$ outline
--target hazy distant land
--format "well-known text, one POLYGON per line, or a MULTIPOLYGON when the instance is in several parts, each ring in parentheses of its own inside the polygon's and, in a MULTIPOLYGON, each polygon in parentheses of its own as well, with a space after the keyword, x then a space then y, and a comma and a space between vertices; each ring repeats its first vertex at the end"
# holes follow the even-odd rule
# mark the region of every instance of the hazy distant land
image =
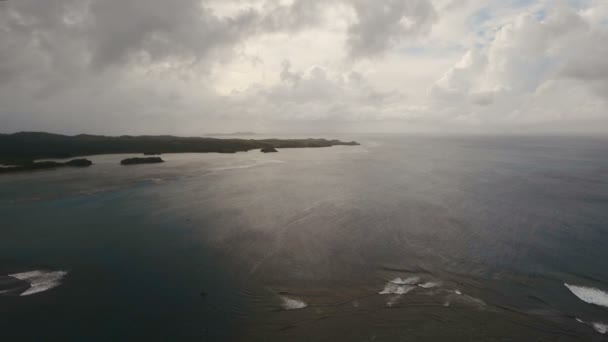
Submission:
POLYGON ((257 135, 257 133, 256 132, 248 131, 237 131, 239 132, 225 133, 221 133, 205 134, 205 136, 249 136, 257 135))
POLYGON ((180 153, 230 153, 243 152, 256 149, 297 148, 311 148, 328 147, 338 145, 359 145, 356 141, 344 142, 338 140, 314 139, 224 139, 201 137, 149 136, 122 136, 116 137, 92 135, 82 135, 70 136, 39 132, 21 132, 12 134, 0 134, 0 164, 21 166, 19 170, 32 169, 39 169, 33 161, 37 159, 52 158, 70 158, 90 155, 132 153, 145 154, 180 153))

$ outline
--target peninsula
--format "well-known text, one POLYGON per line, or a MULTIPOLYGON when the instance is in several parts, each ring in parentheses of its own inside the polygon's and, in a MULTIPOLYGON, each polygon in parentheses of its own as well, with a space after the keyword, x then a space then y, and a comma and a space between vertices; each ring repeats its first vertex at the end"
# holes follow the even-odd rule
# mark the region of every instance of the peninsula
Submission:
POLYGON ((359 145, 356 141, 346 142, 332 140, 311 138, 305 139, 223 139, 203 137, 149 136, 121 136, 115 137, 83 134, 74 136, 70 136, 39 132, 21 132, 12 134, 0 134, 0 164, 21 166, 25 164, 31 164, 34 160, 48 158, 71 158, 81 156, 105 154, 125 154, 129 153, 146 154, 183 153, 232 153, 269 148, 316 148, 340 145, 359 145))
POLYGON ((8 173, 26 171, 33 170, 37 170, 52 169, 62 167, 87 167, 92 165, 91 161, 87 159, 74 159, 67 162, 43 161, 36 162, 32 161, 27 161, 7 166, 0 167, 0 173, 8 173))

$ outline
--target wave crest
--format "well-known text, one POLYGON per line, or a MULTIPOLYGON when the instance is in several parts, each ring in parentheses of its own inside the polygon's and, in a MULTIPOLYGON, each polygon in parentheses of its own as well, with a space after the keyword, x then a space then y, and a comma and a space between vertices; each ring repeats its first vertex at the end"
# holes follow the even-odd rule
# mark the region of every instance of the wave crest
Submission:
POLYGON ((596 305, 606 307, 608 308, 608 293, 595 288, 587 287, 572 285, 565 283, 563 284, 576 296, 583 301, 587 303, 596 305))
POLYGON ((282 307, 286 310, 293 310, 300 309, 304 308, 308 306, 305 302, 297 299, 291 298, 284 296, 279 296, 282 300, 282 307))
POLYGON ((26 296, 46 291, 56 287, 60 285, 62 280, 67 273, 66 271, 48 271, 37 270, 33 271, 14 274, 10 274, 9 276, 20 280, 28 282, 30 286, 27 290, 21 293, 20 296, 26 296))
POLYGON ((386 284, 384 288, 379 294, 393 294, 402 295, 408 293, 417 287, 416 284, 420 278, 418 277, 411 277, 406 279, 396 278, 390 281, 386 284))

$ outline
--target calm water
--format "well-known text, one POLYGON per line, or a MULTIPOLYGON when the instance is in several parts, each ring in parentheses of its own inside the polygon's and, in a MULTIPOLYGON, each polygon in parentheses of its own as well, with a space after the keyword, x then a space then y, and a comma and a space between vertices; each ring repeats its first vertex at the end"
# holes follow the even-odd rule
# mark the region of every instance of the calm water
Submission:
POLYGON ((95 166, 85 169, 62 169, 0 177, 0 339, 10 341, 73 340, 77 341, 166 340, 320 341, 555 340, 599 340, 608 338, 608 196, 608 140, 570 137, 521 138, 390 136, 352 136, 363 146, 284 150, 272 155, 254 151, 232 155, 208 154, 162 155, 167 162, 161 165, 119 166, 122 155, 92 156, 95 166))

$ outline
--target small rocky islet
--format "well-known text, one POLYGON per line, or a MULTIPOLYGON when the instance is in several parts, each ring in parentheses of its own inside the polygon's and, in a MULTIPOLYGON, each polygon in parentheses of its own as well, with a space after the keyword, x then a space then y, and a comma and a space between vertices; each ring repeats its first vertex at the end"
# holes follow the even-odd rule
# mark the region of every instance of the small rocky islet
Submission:
POLYGON ((143 158, 139 157, 134 157, 136 158, 130 158, 124 159, 119 163, 122 165, 129 165, 146 164, 163 163, 164 161, 162 158, 158 157, 147 157, 143 158))
POLYGON ((263 153, 274 153, 279 151, 277 150, 273 147, 271 146, 267 146, 269 147, 265 147, 260 150, 263 153))

